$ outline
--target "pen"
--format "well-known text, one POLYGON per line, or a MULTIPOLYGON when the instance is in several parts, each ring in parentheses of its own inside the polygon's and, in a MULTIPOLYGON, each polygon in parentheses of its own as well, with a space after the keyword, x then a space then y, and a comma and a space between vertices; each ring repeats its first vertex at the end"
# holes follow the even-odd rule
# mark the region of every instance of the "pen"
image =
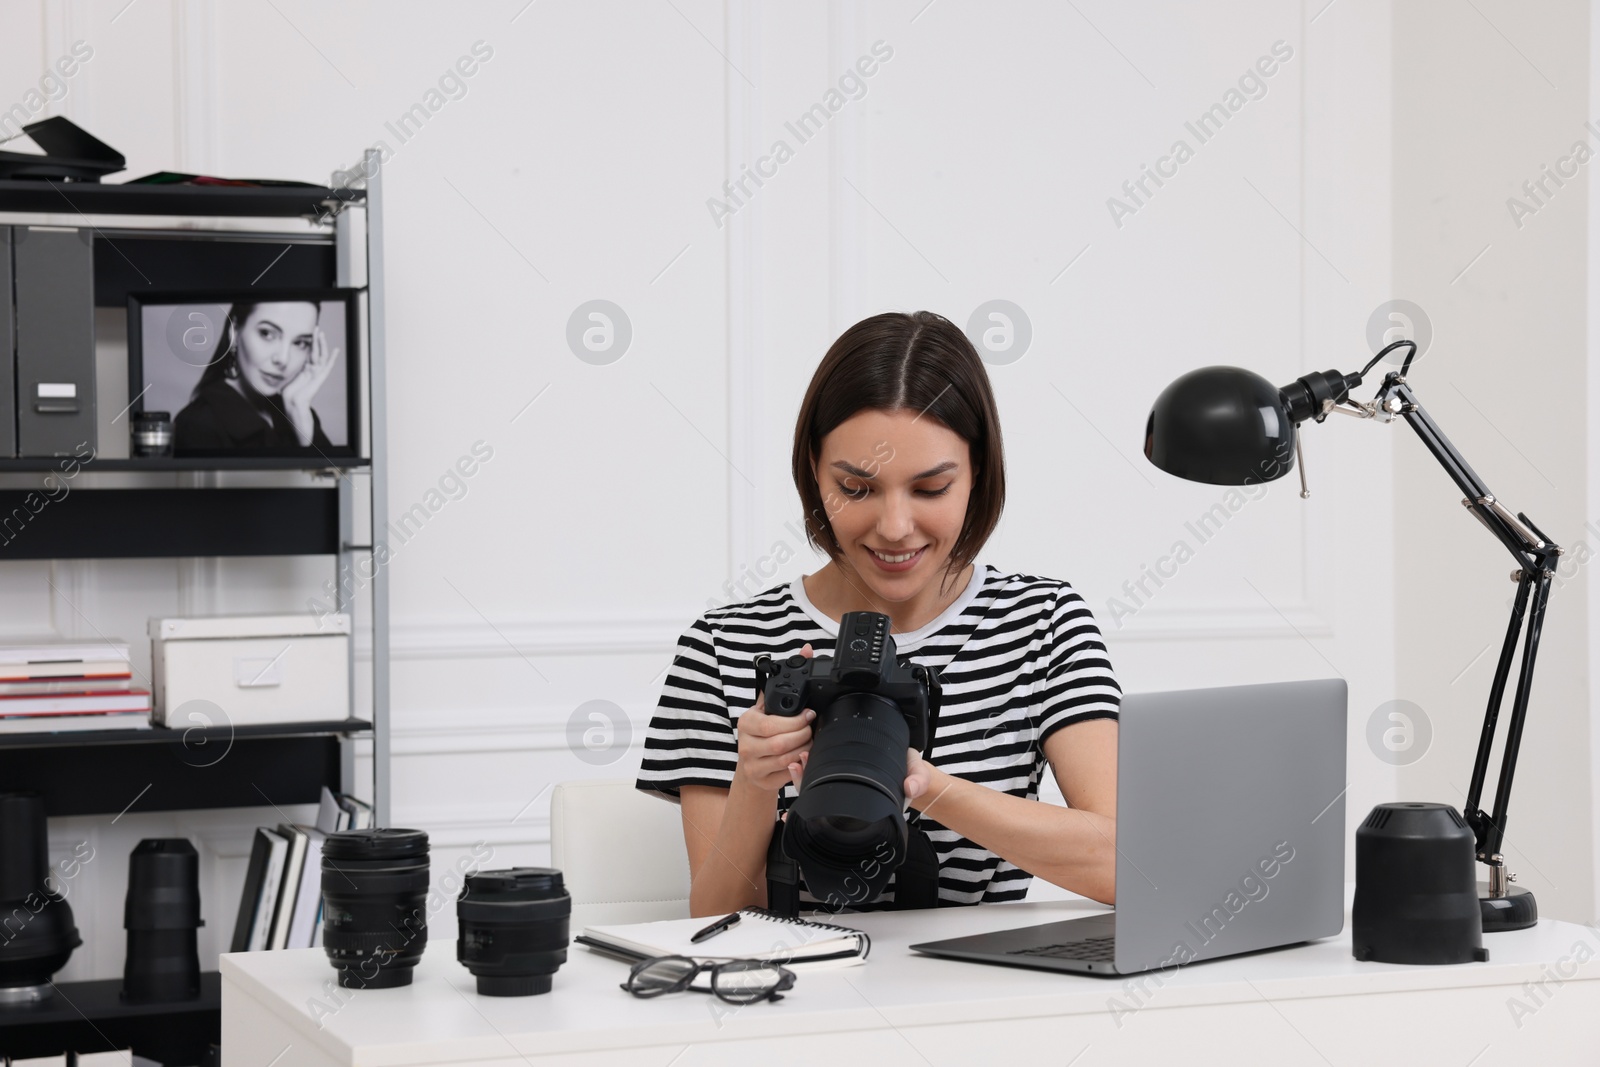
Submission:
POLYGON ((729 929, 741 922, 739 913, 733 913, 710 924, 693 935, 690 940, 692 944, 701 942, 729 929))

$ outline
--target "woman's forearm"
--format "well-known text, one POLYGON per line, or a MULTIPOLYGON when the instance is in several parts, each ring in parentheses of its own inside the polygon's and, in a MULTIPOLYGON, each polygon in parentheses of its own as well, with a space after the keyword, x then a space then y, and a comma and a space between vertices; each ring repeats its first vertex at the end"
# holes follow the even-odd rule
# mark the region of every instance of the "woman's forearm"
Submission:
POLYGON ((747 906, 765 907, 767 900, 765 875, 766 859, 777 808, 777 794, 758 789, 735 777, 722 808, 722 817, 712 837, 710 850, 690 885, 690 909, 692 917, 731 913, 747 906))
POLYGON ((1115 820, 1087 810, 1067 808, 1014 796, 935 770, 928 790, 911 805, 930 817, 1018 867, 1070 891, 1106 903, 1115 902, 1115 820))

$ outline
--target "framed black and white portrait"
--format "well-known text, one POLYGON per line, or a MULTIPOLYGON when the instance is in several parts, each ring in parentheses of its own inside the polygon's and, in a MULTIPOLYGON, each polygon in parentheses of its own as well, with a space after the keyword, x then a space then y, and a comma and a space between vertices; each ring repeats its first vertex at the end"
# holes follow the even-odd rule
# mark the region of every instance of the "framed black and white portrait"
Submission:
POLYGON ((173 455, 196 457, 241 456, 322 457, 333 461, 359 455, 357 352, 358 289, 325 289, 284 292, 263 291, 133 295, 129 297, 129 392, 132 412, 167 411, 173 418, 173 455))

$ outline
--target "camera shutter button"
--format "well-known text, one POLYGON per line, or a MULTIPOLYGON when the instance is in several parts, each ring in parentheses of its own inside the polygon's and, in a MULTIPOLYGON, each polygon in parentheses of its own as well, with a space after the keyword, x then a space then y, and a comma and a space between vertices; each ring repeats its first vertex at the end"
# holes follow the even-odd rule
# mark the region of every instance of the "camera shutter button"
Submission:
POLYGON ((800 668, 804 666, 806 662, 806 657, 797 654, 790 657, 785 661, 787 666, 791 668, 800 668))

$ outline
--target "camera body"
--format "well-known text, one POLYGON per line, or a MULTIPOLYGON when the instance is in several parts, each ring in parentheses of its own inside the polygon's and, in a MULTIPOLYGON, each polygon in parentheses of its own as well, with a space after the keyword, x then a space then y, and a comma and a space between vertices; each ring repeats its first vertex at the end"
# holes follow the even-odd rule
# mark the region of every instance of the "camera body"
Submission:
POLYGON ((808 707, 818 710, 817 731, 834 717, 826 713, 846 694, 872 694, 895 704, 904 718, 908 729, 908 746, 929 757, 937 722, 941 692, 937 671, 919 665, 898 663, 888 616, 875 612, 846 612, 841 620, 835 655, 807 657, 796 654, 779 661, 765 654, 755 658, 756 690, 764 695, 767 714, 795 716, 808 707))

